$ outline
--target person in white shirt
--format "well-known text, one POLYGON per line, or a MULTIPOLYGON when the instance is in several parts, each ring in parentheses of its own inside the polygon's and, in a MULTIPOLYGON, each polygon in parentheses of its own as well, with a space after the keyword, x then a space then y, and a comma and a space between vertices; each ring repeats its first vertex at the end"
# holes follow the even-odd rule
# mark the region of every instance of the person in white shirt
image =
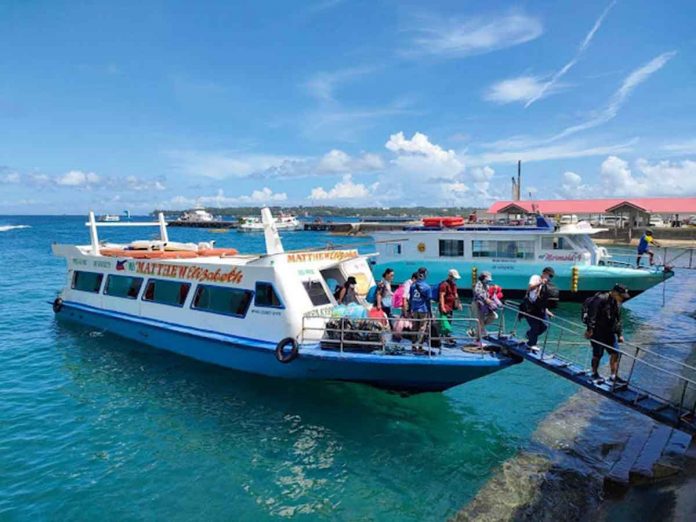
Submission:
POLYGON ((406 280, 403 284, 403 293, 402 291, 403 298, 402 313, 402 317, 408 317, 409 313, 409 307, 408 300, 410 296, 410 289, 412 285, 418 278, 418 273, 414 272, 409 279, 406 280))
POLYGON ((529 325, 529 329, 526 334, 528 340, 527 344, 532 351, 538 351, 537 343, 538 337, 544 333, 548 327, 547 321, 549 317, 553 317, 553 315, 548 309, 548 292, 546 286, 549 281, 554 277, 556 271, 551 267, 545 267, 540 275, 534 275, 530 277, 527 293, 525 299, 525 318, 529 325))

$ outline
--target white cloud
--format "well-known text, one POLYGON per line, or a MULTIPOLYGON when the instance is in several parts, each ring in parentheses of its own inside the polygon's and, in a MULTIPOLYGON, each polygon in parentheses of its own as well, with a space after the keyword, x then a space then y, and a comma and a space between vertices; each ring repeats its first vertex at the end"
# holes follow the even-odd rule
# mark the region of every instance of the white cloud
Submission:
POLYGON ((354 183, 350 174, 346 174, 335 186, 327 191, 322 187, 317 187, 312 189, 308 199, 317 201, 318 200, 350 199, 354 200, 361 199, 366 199, 370 197, 371 191, 374 192, 378 189, 380 183, 375 183, 369 187, 361 183, 354 183))
POLYGON ((670 143, 662 146, 661 149, 669 153, 676 155, 696 154, 696 138, 692 139, 670 143))
POLYGON ((167 152, 167 156, 173 161, 175 168, 187 176, 198 177, 205 177, 219 180, 232 177, 245 177, 258 172, 274 168, 288 161, 296 161, 302 159, 290 156, 274 155, 252 154, 223 151, 206 152, 191 150, 174 150, 167 152))
POLYGON ((558 195, 562 198, 575 199, 586 197, 596 197, 595 189, 588 185, 583 183, 582 177, 577 173, 570 171, 563 172, 559 193, 558 195))
POLYGON ((661 54, 644 65, 633 71, 624 79, 621 86, 613 95, 606 107, 595 116, 582 123, 567 128, 558 134, 549 139, 548 141, 555 141, 564 138, 581 131, 596 127, 609 121, 616 117, 619 110, 636 87, 645 81, 653 74, 661 69, 676 53, 676 51, 672 51, 661 54))
POLYGON ((391 135, 385 146, 389 150, 396 153, 396 157, 390 162, 401 171, 418 175, 421 179, 430 177, 437 178, 453 178, 464 171, 464 164, 454 150, 446 150, 438 145, 431 143, 427 135, 416 131, 410 139, 405 137, 403 131, 391 135))
POLYGON ((0 175, 0 183, 5 184, 16 184, 20 183, 21 179, 19 172, 8 172, 8 173, 0 175))
POLYGON ((645 159, 639 159, 635 162, 635 166, 639 173, 634 173, 630 167, 628 162, 616 156, 610 156, 601 164, 601 183, 605 196, 686 196, 696 194, 696 161, 686 160, 677 162, 663 161, 652 163, 645 159))
POLYGON ((86 187, 98 184, 100 181, 100 177, 92 172, 86 172, 78 170, 72 170, 61 176, 55 179, 55 183, 60 186, 86 187))
POLYGON ((568 62, 558 71, 553 75, 549 81, 544 83, 533 96, 526 100, 525 109, 534 103, 544 97, 556 87, 559 80, 575 65, 589 45, 594 36, 601 26, 610 9, 617 3, 613 1, 604 10, 582 42, 573 58, 568 62))
POLYGON ((176 209, 182 209, 191 208, 195 206, 220 207, 233 206, 238 205, 279 203, 287 200, 287 193, 274 193, 269 187, 265 187, 260 190, 254 190, 250 195, 234 196, 226 196, 223 190, 219 188, 215 195, 209 196, 190 197, 181 195, 173 197, 169 201, 161 202, 157 205, 159 208, 176 209))
POLYGON ((413 39, 411 48, 403 53, 407 56, 431 55, 449 57, 460 57, 486 53, 524 43, 538 38, 543 32, 542 23, 537 19, 524 14, 512 13, 476 18, 466 20, 436 19, 424 19, 414 20, 417 24, 415 31, 418 35, 413 39))
POLYGON ((613 145, 588 145, 582 142, 570 142, 561 144, 540 146, 532 146, 511 151, 515 147, 506 147, 504 143, 498 144, 499 150, 477 154, 467 155, 466 160, 469 165, 504 164, 512 164, 520 160, 524 162, 545 161, 557 159, 564 159, 608 155, 631 151, 636 143, 636 139, 613 145))
POLYGON ((375 154, 365 154, 355 158, 340 150, 334 149, 320 158, 316 166, 316 171, 321 174, 331 174, 353 172, 366 172, 378 170, 384 167, 381 157, 375 154))
POLYGON ((375 69, 372 67, 354 67, 330 72, 321 72, 316 74, 305 83, 305 87, 311 96, 322 102, 335 102, 334 92, 341 85, 358 77, 368 74, 375 69))
POLYGON ((528 102, 538 97, 543 89, 545 84, 541 82, 539 77, 533 76, 522 76, 500 81, 492 85, 484 95, 486 100, 501 104, 505 104, 515 102, 528 102))

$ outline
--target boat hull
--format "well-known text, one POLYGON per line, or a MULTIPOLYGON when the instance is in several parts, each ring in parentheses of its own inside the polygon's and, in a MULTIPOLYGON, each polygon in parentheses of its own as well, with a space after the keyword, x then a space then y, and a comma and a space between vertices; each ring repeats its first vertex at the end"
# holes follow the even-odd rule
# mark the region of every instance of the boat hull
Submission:
POLYGON ((453 350, 451 355, 426 356, 402 355, 379 355, 321 350, 317 345, 301 346, 298 358, 285 364, 276 360, 274 343, 236 337, 220 333, 201 330, 144 319, 113 311, 103 310, 73 302, 64 302, 62 307, 56 314, 57 319, 96 328, 151 346, 211 364, 254 374, 283 378, 345 381, 362 383, 390 390, 413 393, 442 391, 503 369, 522 360, 492 353, 465 354, 459 350, 453 350))
POLYGON ((610 290, 617 283, 625 285, 633 297, 673 276, 673 272, 659 269, 638 269, 622 267, 543 263, 489 262, 483 261, 471 262, 453 259, 452 260, 405 261, 378 263, 373 266, 374 276, 380 276, 386 268, 392 268, 395 272, 395 281, 404 281, 421 266, 428 267, 428 282, 436 284, 446 279, 450 268, 456 268, 460 273, 462 278, 458 285, 465 295, 470 295, 475 276, 485 271, 491 272, 494 283, 502 287, 506 297, 522 297, 526 291, 530 276, 534 274, 540 274, 545 266, 552 266, 556 272, 553 282, 560 292, 560 299, 566 301, 582 301, 597 292, 610 290), (574 291, 571 286, 572 270, 573 266, 578 266, 578 288, 574 291))

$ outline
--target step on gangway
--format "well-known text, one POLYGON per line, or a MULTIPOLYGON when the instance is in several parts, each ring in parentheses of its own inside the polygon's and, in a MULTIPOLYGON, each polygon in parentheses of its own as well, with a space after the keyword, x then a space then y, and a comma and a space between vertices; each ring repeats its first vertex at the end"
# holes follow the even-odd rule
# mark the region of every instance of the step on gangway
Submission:
POLYGON ((605 379, 593 379, 590 367, 591 351, 589 340, 584 339, 585 325, 557 317, 544 321, 548 326, 538 351, 531 351, 526 343, 516 335, 516 329, 521 319, 528 314, 519 310, 518 306, 507 301, 503 308, 516 314, 513 328, 508 335, 501 328, 496 332, 487 332, 485 339, 490 343, 499 347, 502 352, 520 357, 622 405, 639 412, 659 422, 692 435, 696 434, 696 367, 649 349, 627 342, 622 343, 619 349, 600 343, 603 347, 618 351, 620 355, 619 371, 623 372, 624 382, 616 382, 605 379), (662 386, 674 384, 668 388, 677 392, 673 397, 665 397, 665 392, 654 390, 657 378, 662 386), (638 376, 649 376, 645 380, 638 376), (577 348, 568 350, 568 346, 577 348), (626 361, 630 361, 627 370, 626 361), (584 357, 584 361, 577 360, 584 357))

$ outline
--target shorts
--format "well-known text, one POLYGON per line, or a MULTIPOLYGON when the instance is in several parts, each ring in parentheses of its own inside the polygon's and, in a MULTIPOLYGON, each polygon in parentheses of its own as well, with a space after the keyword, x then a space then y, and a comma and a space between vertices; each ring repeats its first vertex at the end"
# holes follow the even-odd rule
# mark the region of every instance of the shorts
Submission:
POLYGON ((618 339, 616 335, 609 337, 600 338, 596 338, 591 339, 592 353, 594 358, 601 358, 603 355, 605 350, 610 356, 613 355, 618 354, 618 339), (607 347, 603 345, 607 345, 615 347, 613 349, 607 347))

